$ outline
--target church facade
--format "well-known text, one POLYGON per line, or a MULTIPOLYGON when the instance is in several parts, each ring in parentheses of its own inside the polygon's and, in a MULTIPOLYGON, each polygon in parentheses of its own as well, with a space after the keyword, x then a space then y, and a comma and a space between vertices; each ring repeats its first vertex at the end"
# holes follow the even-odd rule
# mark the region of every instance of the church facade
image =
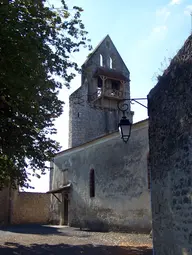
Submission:
MULTIPOLYGON (((117 109, 118 102, 122 102, 126 98, 130 98, 130 73, 109 36, 107 36, 88 57, 82 67, 81 86, 69 97, 69 149, 61 152, 56 155, 51 164, 50 179, 50 190, 48 193, 54 194, 51 197, 51 218, 53 223, 70 225, 71 226, 96 230, 150 231, 151 227, 151 217, 150 190, 147 159, 148 151, 148 120, 141 121, 132 125, 132 132, 128 143, 126 144, 121 140, 118 131, 118 124, 121 117, 121 112, 117 109)), ((128 103, 127 110, 127 115, 132 122, 133 114, 130 108, 130 103, 128 103)))

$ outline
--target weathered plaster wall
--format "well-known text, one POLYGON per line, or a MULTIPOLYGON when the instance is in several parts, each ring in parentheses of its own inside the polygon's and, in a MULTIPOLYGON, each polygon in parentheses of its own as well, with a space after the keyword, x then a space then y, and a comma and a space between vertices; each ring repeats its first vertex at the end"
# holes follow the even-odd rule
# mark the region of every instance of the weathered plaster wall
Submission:
POLYGON ((1 207, 0 212, 0 225, 3 225, 8 223, 9 219, 8 216, 9 218, 9 192, 9 188, 4 188, 4 189, 0 191, 0 209, 1 207))
POLYGON ((157 85, 150 93, 148 97, 149 101, 149 129, 150 163, 152 183, 152 208, 153 230, 153 238, 155 255, 188 255, 192 254, 192 111, 191 113, 192 105, 192 36, 190 36, 183 47, 172 61, 170 65, 157 85))
POLYGON ((45 224, 49 223, 50 215, 50 194, 43 193, 23 192, 16 192, 12 198, 11 222, 13 224, 37 223, 41 224, 45 224))
MULTIPOLYGON (((146 230, 149 231, 151 226, 150 203, 150 196, 147 183, 147 163, 148 141, 148 128, 147 121, 133 125, 132 134, 128 144, 124 144, 120 138, 118 132, 78 147, 73 149, 68 150, 56 156, 54 160, 54 167, 52 175, 52 189, 57 188, 65 182, 62 179, 62 169, 68 169, 68 179, 72 184, 72 189, 70 194, 69 211, 69 224, 72 226, 79 226, 88 227, 92 229, 109 229, 124 230, 128 231, 133 230, 142 231, 146 230), (90 199, 89 192, 89 172, 92 167, 95 171, 95 197, 90 199)), ((60 219, 60 214, 58 201, 52 197, 52 210, 54 211, 52 220, 59 223, 60 219)))

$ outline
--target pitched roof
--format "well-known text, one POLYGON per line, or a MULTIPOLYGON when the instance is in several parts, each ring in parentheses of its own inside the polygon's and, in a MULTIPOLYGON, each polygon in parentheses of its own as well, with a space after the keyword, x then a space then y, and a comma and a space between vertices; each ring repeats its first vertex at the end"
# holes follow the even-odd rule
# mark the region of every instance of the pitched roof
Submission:
POLYGON ((61 186, 63 187, 59 187, 56 189, 51 190, 45 193, 49 194, 55 194, 63 192, 63 191, 68 192, 69 192, 72 185, 70 184, 72 183, 68 183, 68 184, 61 186))
POLYGON ((84 63, 81 65, 84 66, 88 61, 97 50, 100 46, 107 38, 111 40, 108 34, 107 36, 105 36, 95 48, 88 56, 84 63))
MULTIPOLYGON (((63 154, 67 152, 72 151, 79 148, 83 148, 84 146, 92 144, 100 140, 102 140, 106 138, 106 139, 112 137, 117 134, 118 135, 119 135, 119 131, 115 131, 109 134, 106 134, 104 135, 87 142, 83 144, 81 144, 77 146, 63 150, 55 154, 55 157, 63 154)), ((133 123, 132 128, 132 130, 137 129, 137 128, 146 124, 148 124, 148 119, 148 118, 135 123, 133 123)))
POLYGON ((102 67, 98 67, 100 68, 97 68, 96 73, 95 71, 94 77, 97 76, 102 75, 113 79, 126 81, 130 80, 126 77, 120 72, 113 69, 106 68, 102 67))
POLYGON ((96 47, 88 56, 84 63, 83 62, 82 67, 87 64, 87 62, 91 59, 94 54, 100 47, 104 42, 105 44, 105 41, 109 40, 115 49, 117 53, 121 59, 127 69, 128 73, 129 71, 126 65, 118 51, 114 44, 109 35, 105 36, 104 38, 96 47))

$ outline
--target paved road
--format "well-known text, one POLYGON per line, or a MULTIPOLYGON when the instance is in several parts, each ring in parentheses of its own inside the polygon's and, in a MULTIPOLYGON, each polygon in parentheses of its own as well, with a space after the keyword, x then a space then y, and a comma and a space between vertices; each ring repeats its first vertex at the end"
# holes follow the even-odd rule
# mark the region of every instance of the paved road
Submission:
POLYGON ((67 227, 29 225, 27 226, 15 226, 0 230, 0 254, 4 255, 17 254, 23 255, 32 254, 53 255, 57 254, 72 255, 86 254, 95 255, 152 255, 151 240, 147 235, 134 234, 116 233, 112 232, 106 233, 82 231, 81 230, 67 227))

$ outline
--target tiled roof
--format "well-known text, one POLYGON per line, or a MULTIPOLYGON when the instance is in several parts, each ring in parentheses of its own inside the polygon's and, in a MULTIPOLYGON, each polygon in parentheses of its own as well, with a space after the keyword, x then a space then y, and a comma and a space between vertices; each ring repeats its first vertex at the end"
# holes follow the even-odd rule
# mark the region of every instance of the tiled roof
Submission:
POLYGON ((97 67, 96 73, 95 71, 94 77, 96 77, 100 75, 102 75, 108 77, 112 79, 127 81, 130 80, 120 72, 114 69, 105 68, 103 67, 99 67, 98 69, 97 67))
POLYGON ((63 185, 63 186, 53 190, 51 190, 45 193, 50 194, 55 194, 60 193, 64 191, 69 192, 69 191, 71 187, 71 183, 67 183, 69 184, 63 185))

